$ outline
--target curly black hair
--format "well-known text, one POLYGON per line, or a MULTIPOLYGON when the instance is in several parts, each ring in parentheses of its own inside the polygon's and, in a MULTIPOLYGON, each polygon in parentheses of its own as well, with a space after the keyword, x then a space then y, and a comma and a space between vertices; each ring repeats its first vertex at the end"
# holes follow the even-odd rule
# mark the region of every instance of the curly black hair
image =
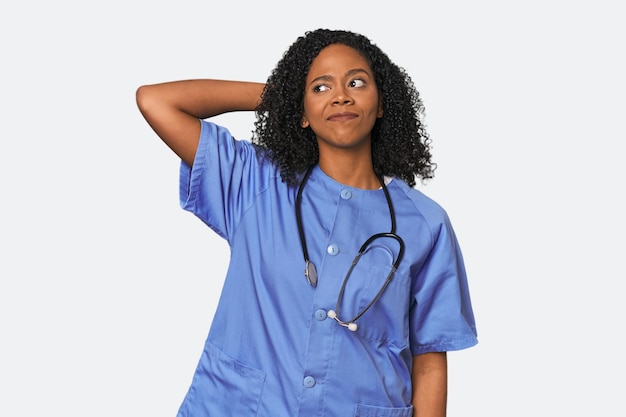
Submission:
POLYGON ((411 186, 416 185, 416 178, 423 180, 433 178, 436 165, 431 161, 430 140, 423 123, 424 106, 417 90, 405 70, 393 63, 383 51, 363 35, 343 30, 318 29, 301 35, 285 52, 268 78, 259 104, 256 109, 255 129, 252 140, 280 170, 282 180, 289 184, 296 184, 304 172, 320 158, 315 133, 309 128, 304 129, 301 125, 307 73, 313 61, 322 49, 332 44, 341 44, 354 48, 367 60, 374 73, 374 77, 383 103, 384 116, 376 121, 372 131, 372 148, 373 168, 378 175, 393 176, 401 179, 411 186))

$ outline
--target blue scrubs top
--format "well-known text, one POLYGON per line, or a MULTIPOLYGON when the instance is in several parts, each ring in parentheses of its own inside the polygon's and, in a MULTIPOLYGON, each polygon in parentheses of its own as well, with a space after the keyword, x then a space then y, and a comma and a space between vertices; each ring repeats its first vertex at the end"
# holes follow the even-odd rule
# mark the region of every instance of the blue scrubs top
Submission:
MULTIPOLYGON (((336 305, 341 284, 359 247, 373 234, 390 231, 391 219, 383 190, 362 190, 340 184, 315 167, 303 191, 301 208, 304 230, 310 259, 316 264, 319 277, 317 288, 309 285, 304 275, 304 263, 295 214, 297 188, 283 183, 277 168, 259 155, 251 142, 235 140, 225 128, 202 120, 202 131, 193 169, 182 162, 180 173, 180 206, 194 214, 228 242, 232 254, 224 286, 205 346, 188 392, 180 408, 178 417, 257 416, 267 417, 322 416, 410 417, 412 413, 411 367, 413 354, 464 349, 478 343, 462 256, 447 214, 438 204, 400 180, 393 179, 387 184, 397 218, 397 232, 407 245, 404 257, 386 291, 358 321, 358 331, 352 332, 326 315, 336 305)), ((377 240, 359 261, 347 284, 338 315, 348 321, 371 301, 388 275, 399 245, 390 239, 377 240)))

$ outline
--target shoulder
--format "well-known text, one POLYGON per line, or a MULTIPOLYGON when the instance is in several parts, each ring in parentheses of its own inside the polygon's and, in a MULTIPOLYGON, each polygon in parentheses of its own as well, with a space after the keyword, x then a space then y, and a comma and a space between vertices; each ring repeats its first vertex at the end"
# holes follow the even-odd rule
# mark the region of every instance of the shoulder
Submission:
POLYGON ((395 177, 391 183, 398 191, 400 195, 404 197, 402 200, 407 206, 412 207, 429 223, 434 224, 449 223, 448 215, 445 209, 435 200, 416 188, 410 187, 407 183, 395 177))
POLYGON ((220 152, 227 150, 234 151, 234 155, 241 157, 245 157, 249 155, 256 155, 257 162, 263 165, 272 165, 267 153, 264 148, 254 143, 248 138, 243 139, 235 137, 227 127, 215 123, 207 120, 200 120, 201 124, 201 131, 200 146, 211 146, 211 143, 216 142, 218 149, 222 149, 220 152))

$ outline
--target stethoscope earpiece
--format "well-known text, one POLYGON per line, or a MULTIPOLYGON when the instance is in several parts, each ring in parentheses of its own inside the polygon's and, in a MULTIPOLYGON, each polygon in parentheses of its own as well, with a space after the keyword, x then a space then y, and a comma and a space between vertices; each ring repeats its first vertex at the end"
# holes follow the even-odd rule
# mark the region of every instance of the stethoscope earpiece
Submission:
POLYGON ((333 310, 329 310, 327 314, 328 317, 335 320, 342 326, 347 328, 351 331, 355 332, 358 328, 357 324, 353 322, 346 323, 342 321, 338 318, 337 313, 333 310))

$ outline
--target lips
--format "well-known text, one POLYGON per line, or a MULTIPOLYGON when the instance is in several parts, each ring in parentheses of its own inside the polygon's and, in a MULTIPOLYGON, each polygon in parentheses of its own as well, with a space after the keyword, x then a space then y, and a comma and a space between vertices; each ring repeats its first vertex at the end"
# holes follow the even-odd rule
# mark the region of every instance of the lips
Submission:
POLYGON ((358 117, 358 115, 354 113, 350 112, 342 112, 340 113, 336 113, 329 116, 327 120, 332 121, 338 121, 336 122, 347 121, 352 120, 358 117))

